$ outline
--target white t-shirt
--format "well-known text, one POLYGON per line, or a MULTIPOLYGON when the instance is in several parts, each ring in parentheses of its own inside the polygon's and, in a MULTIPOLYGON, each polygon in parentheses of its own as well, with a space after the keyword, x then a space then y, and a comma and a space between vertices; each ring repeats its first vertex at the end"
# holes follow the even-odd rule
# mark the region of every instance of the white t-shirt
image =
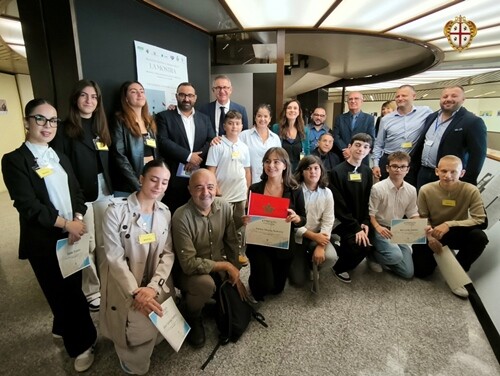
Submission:
POLYGON ((247 189, 245 173, 245 168, 250 168, 250 154, 249 149, 246 144, 240 141, 233 143, 226 138, 226 136, 222 136, 222 140, 220 144, 211 146, 208 152, 206 165, 216 167, 216 177, 219 190, 223 198, 228 202, 238 202, 246 200, 247 196, 247 189))

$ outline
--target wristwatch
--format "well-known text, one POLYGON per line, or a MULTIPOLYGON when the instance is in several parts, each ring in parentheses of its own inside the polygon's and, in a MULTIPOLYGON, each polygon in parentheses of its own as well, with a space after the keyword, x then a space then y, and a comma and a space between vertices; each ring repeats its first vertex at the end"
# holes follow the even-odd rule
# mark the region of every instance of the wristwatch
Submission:
POLYGON ((79 221, 83 221, 83 215, 80 213, 76 213, 75 216, 75 218, 79 220, 79 221))

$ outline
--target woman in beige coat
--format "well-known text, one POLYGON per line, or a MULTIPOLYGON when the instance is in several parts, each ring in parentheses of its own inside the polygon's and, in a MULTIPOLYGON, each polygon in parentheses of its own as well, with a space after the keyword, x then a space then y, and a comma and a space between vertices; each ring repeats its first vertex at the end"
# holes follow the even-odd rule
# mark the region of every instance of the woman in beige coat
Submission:
POLYGON ((113 341, 122 369, 129 374, 145 374, 149 368, 151 355, 155 345, 164 339, 151 322, 148 316, 152 311, 162 315, 161 303, 175 292, 170 274, 174 260, 171 231, 171 213, 165 205, 158 201, 167 189, 170 173, 163 160, 153 160, 146 164, 140 177, 141 188, 139 192, 132 193, 128 198, 115 199, 106 211, 103 224, 104 246, 106 257, 101 273, 101 297, 100 326, 102 334, 113 341))

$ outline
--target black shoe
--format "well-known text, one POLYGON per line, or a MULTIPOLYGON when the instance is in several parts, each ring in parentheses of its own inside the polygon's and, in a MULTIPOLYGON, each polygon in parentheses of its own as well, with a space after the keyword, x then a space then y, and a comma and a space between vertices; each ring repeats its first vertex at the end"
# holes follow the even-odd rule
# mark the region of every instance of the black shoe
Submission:
POLYGON ((191 329, 187 337, 187 340, 190 345, 195 348, 200 348, 204 346, 206 339, 205 334, 205 330, 203 324, 203 320, 201 315, 196 317, 188 318, 188 324, 190 325, 191 329))

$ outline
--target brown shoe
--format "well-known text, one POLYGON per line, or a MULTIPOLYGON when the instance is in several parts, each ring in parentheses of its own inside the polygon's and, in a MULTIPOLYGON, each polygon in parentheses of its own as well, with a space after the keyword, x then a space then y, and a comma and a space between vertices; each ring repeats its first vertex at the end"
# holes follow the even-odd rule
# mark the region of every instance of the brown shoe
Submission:
POLYGON ((247 266, 249 262, 248 258, 247 257, 243 255, 239 255, 239 262, 241 265, 242 266, 247 266))

